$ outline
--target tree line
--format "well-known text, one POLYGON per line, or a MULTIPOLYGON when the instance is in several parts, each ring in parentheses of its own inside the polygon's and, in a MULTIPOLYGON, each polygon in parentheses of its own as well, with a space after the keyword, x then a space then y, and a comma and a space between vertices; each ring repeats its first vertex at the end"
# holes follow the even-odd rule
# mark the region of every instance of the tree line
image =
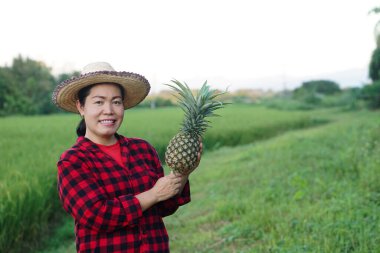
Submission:
MULTIPOLYGON (((380 22, 379 20, 375 26, 375 35, 376 47, 373 51, 371 57, 368 71, 369 77, 373 82, 369 85, 368 85, 363 88, 363 95, 369 102, 370 107, 375 108, 380 108, 380 32, 380 22)), ((369 14, 373 13, 376 14, 380 13, 380 7, 378 6, 369 11, 369 14)))
MULTIPOLYGON (((80 75, 79 71, 74 71, 71 73, 65 73, 59 74, 56 78, 51 72, 51 68, 41 61, 36 61, 29 58, 24 58, 20 56, 14 58, 11 66, 0 67, 0 116, 15 115, 15 114, 24 115, 50 114, 53 113, 64 112, 51 103, 51 96, 53 91, 57 84, 71 77, 80 75)), ((170 100, 161 98, 155 98, 154 101, 147 100, 140 104, 139 107, 151 107, 151 108, 174 105, 170 100)))
MULTIPOLYGON (((25 115, 48 114, 62 112, 51 101, 51 95, 56 85, 62 81, 67 79, 74 75, 79 75, 79 72, 65 73, 55 76, 51 73, 51 69, 42 62, 19 56, 14 58, 11 66, 0 67, 0 116, 4 116, 18 114, 25 115)), ((373 82, 360 88, 352 88, 349 92, 349 101, 364 100, 370 108, 380 108, 380 47, 377 47, 373 52, 369 66, 369 76, 373 82)), ((291 92, 294 99, 302 100, 317 107, 321 100, 321 96, 341 94, 341 90, 337 83, 327 80, 313 80, 302 83, 300 87, 295 89, 291 92)), ((152 107, 170 106, 174 104, 169 100, 158 98, 153 101, 148 100, 141 104, 140 107, 152 107)))
POLYGON ((51 101, 51 95, 57 83, 66 79, 76 73, 65 74, 61 74, 57 77, 53 76, 51 69, 42 62, 19 56, 14 58, 11 66, 0 67, 0 116, 16 114, 30 115, 39 114, 46 114, 55 113, 60 111, 51 101))

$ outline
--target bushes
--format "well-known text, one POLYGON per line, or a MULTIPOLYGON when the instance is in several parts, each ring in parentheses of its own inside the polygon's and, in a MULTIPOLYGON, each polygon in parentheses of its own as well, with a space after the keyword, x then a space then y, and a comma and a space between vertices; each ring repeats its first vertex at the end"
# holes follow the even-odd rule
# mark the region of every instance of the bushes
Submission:
POLYGON ((262 104, 267 107, 276 109, 285 110, 309 110, 321 108, 327 108, 338 107, 344 110, 352 110, 361 109, 365 107, 365 102, 362 95, 362 89, 358 88, 350 88, 342 90, 341 92, 332 95, 328 95, 320 94, 313 92, 305 92, 296 96, 279 96, 272 98, 267 99, 262 101, 262 104))
POLYGON ((371 84, 367 85, 363 87, 362 91, 361 96, 362 99, 367 102, 369 108, 374 109, 380 108, 380 81, 378 81, 371 84))
POLYGON ((14 59, 11 67, 4 67, 0 68, 0 86, 2 89, 2 93, 0 96, 0 115, 20 114, 29 115, 56 112, 59 110, 50 102, 51 94, 57 82, 50 72, 50 69, 41 62, 34 61, 28 58, 24 59, 21 56, 14 59))

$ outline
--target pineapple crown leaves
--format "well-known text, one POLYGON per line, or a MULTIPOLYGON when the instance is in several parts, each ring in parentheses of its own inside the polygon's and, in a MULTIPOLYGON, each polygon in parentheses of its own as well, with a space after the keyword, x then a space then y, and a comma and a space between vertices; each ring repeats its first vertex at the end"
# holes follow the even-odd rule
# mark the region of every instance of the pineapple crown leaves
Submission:
POLYGON ((211 90, 209 85, 207 85, 207 81, 205 81, 198 93, 197 96, 194 96, 190 88, 186 83, 182 83, 176 80, 172 80, 173 84, 165 84, 170 87, 178 93, 175 96, 178 100, 179 105, 185 113, 185 118, 182 124, 181 131, 200 136, 204 133, 209 126, 210 121, 204 119, 207 117, 214 116, 220 116, 216 114, 215 115, 214 111, 222 107, 226 104, 219 101, 215 101, 214 99, 219 96, 227 92, 218 93, 216 90, 211 90))

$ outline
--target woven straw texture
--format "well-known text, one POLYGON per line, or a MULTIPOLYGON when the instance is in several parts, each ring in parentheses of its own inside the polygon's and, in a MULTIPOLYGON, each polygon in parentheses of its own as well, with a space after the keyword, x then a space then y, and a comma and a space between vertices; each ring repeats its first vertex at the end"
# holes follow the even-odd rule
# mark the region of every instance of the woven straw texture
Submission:
POLYGON ((124 108, 127 109, 133 107, 140 103, 148 94, 150 89, 150 85, 146 78, 138 74, 129 72, 102 71, 101 71, 84 74, 78 77, 74 77, 59 84, 54 91, 52 97, 52 101, 59 107, 70 112, 79 113, 76 107, 77 95, 79 90, 89 85, 101 83, 116 83, 121 85, 125 89, 124 108))

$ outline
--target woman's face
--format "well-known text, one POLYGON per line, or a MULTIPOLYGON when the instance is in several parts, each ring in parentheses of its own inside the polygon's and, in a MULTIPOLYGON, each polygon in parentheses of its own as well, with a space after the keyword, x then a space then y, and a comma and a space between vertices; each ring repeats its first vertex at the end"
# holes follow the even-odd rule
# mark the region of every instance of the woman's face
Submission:
POLYGON ((119 128, 123 120, 124 114, 124 109, 121 92, 118 86, 111 84, 99 84, 92 87, 89 94, 85 99, 85 102, 83 106, 77 100, 77 106, 78 110, 85 120, 86 126, 86 132, 85 137, 96 143, 107 145, 111 144, 115 139, 114 135, 119 128))

